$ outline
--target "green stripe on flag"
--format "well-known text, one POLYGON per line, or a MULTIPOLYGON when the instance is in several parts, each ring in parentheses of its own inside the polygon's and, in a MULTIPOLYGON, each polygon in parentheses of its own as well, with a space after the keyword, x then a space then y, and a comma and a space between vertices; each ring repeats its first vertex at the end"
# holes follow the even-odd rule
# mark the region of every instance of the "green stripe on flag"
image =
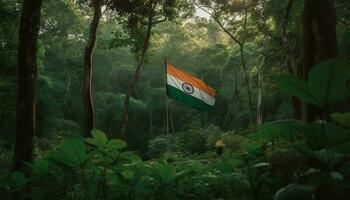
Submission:
POLYGON ((194 108, 205 111, 212 111, 214 107, 207 104, 201 100, 190 95, 172 86, 168 85, 167 86, 167 95, 173 99, 182 102, 187 105, 194 108))

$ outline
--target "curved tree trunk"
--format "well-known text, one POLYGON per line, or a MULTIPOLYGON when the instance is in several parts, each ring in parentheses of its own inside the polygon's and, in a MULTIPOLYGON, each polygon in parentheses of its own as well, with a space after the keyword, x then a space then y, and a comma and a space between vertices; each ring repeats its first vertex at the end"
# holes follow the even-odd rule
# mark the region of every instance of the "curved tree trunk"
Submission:
MULTIPOLYGON (((323 60, 332 58, 337 57, 337 48, 336 25, 337 20, 336 15, 335 5, 333 0, 305 0, 304 6, 303 27, 303 45, 301 59, 302 59, 303 73, 304 78, 307 79, 307 75, 315 64, 323 60)), ((321 110, 314 106, 306 103, 305 111, 306 116, 305 117, 306 121, 311 122, 316 120, 321 119, 323 114, 321 110)))
POLYGON ((151 35, 151 31, 153 24, 153 13, 150 13, 150 15, 148 21, 147 31, 141 53, 141 57, 134 74, 129 88, 124 100, 124 108, 122 116, 121 131, 121 137, 126 140, 126 133, 128 122, 129 111, 129 107, 130 97, 131 97, 138 82, 141 68, 144 63, 145 58, 147 50, 148 50, 149 42, 151 35))
POLYGON ((84 78, 83 93, 83 97, 85 116, 85 135, 86 137, 90 136, 90 133, 93 128, 94 130, 95 124, 95 115, 93 102, 91 89, 92 73, 92 53, 95 45, 98 26, 101 15, 101 8, 102 0, 93 0, 93 4, 94 14, 93 19, 90 26, 89 38, 85 48, 84 59, 84 78))
POLYGON ((37 58, 37 48, 38 34, 40 27, 40 16, 42 0, 23 0, 22 12, 21 15, 19 33, 18 56, 18 92, 17 97, 16 120, 16 130, 15 147, 13 165, 13 170, 20 171, 25 171, 25 162, 32 162, 33 158, 33 138, 35 131, 35 90, 36 86, 37 64, 36 60, 37 58))

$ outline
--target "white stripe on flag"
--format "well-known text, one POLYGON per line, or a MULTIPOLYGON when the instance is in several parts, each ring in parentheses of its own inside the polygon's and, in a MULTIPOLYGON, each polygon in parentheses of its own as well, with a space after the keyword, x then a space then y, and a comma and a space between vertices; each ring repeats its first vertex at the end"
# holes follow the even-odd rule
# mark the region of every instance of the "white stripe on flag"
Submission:
POLYGON ((212 96, 211 96, 202 90, 199 89, 199 88, 192 86, 194 90, 195 91, 191 94, 185 92, 182 87, 183 83, 185 83, 185 82, 171 75, 167 74, 167 84, 176 88, 182 91, 186 94, 190 95, 196 98, 201 100, 207 104, 211 106, 214 106, 215 102, 215 98, 212 96))

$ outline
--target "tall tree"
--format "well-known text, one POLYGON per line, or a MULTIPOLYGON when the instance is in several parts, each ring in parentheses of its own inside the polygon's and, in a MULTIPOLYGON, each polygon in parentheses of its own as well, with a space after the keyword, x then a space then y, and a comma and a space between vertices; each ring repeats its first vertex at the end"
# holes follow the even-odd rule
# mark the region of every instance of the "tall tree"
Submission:
POLYGON ((217 0, 213 1, 201 0, 198 2, 194 0, 192 2, 198 7, 208 14, 232 40, 239 47, 240 57, 241 66, 244 74, 244 78, 247 92, 250 121, 251 125, 255 123, 254 116, 253 104, 252 100, 251 87, 247 64, 245 54, 245 47, 248 37, 247 22, 248 24, 249 7, 251 7, 246 0, 234 2, 229 2, 217 0), (240 33, 237 33, 238 26, 241 26, 241 30, 240 33))
MULTIPOLYGON (((293 56, 289 39, 288 32, 289 22, 294 2, 294 0, 288 0, 284 11, 282 23, 282 33, 281 37, 282 41, 282 51, 283 63, 284 67, 290 74, 294 74, 300 76, 301 70, 300 71, 301 66, 299 64, 296 71, 295 69, 294 71, 293 60, 293 56)), ((293 115, 295 119, 302 119, 302 102, 298 99, 296 97, 292 97, 293 111, 293 115)))
POLYGON ((101 12, 102 0, 92 0, 91 3, 94 11, 93 18, 90 25, 90 29, 88 41, 85 48, 84 57, 84 79, 83 94, 83 98, 85 114, 85 136, 89 136, 91 131, 95 126, 95 116, 94 107, 91 88, 92 76, 92 55, 96 40, 98 27, 101 16, 101 12))
POLYGON ((16 121, 16 131, 15 148, 13 166, 13 170, 25 170, 25 162, 32 162, 33 158, 33 139, 35 131, 35 95, 37 71, 37 47, 38 35, 40 27, 40 20, 42 0, 23 0, 20 22, 18 50, 18 93, 17 98, 16 121))
POLYGON ((124 107, 122 115, 121 132, 121 137, 126 139, 126 134, 128 122, 129 114, 129 107, 130 97, 132 96, 139 79, 141 68, 145 61, 147 51, 149 48, 149 43, 150 41, 152 28, 157 24, 165 21, 172 18, 174 15, 176 1, 174 0, 160 1, 162 0, 146 0, 142 1, 136 1, 138 2, 128 1, 125 7, 121 9, 120 7, 114 6, 114 9, 119 11, 120 15, 124 15, 128 17, 124 23, 124 27, 125 27, 130 36, 129 40, 133 47, 134 52, 139 60, 137 65, 128 90, 125 96, 124 103, 124 107))
MULTIPOLYGON (((337 57, 337 44, 336 27, 337 19, 335 7, 333 0, 305 0, 304 4, 303 23, 303 36, 302 41, 303 45, 301 53, 301 58, 303 70, 303 76, 306 80, 307 75, 310 71, 314 65, 323 60, 332 58, 337 57)), ((322 118, 323 113, 319 109, 312 105, 307 104, 305 108, 306 120, 310 122, 322 118)))

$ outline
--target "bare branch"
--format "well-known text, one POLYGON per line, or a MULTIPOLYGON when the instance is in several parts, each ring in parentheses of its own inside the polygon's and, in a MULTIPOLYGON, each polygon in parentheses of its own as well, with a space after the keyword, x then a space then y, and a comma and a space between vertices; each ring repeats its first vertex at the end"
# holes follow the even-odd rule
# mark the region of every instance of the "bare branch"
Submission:
POLYGON ((159 23, 164 22, 168 19, 165 18, 160 20, 159 20, 152 23, 154 25, 158 24, 159 23))
POLYGON ((232 33, 228 31, 227 27, 224 26, 217 16, 207 10, 202 6, 195 2, 195 0, 192 0, 192 1, 195 5, 196 6, 212 17, 215 22, 217 22, 220 27, 224 32, 228 34, 230 38, 240 46, 242 46, 242 44, 232 33))

